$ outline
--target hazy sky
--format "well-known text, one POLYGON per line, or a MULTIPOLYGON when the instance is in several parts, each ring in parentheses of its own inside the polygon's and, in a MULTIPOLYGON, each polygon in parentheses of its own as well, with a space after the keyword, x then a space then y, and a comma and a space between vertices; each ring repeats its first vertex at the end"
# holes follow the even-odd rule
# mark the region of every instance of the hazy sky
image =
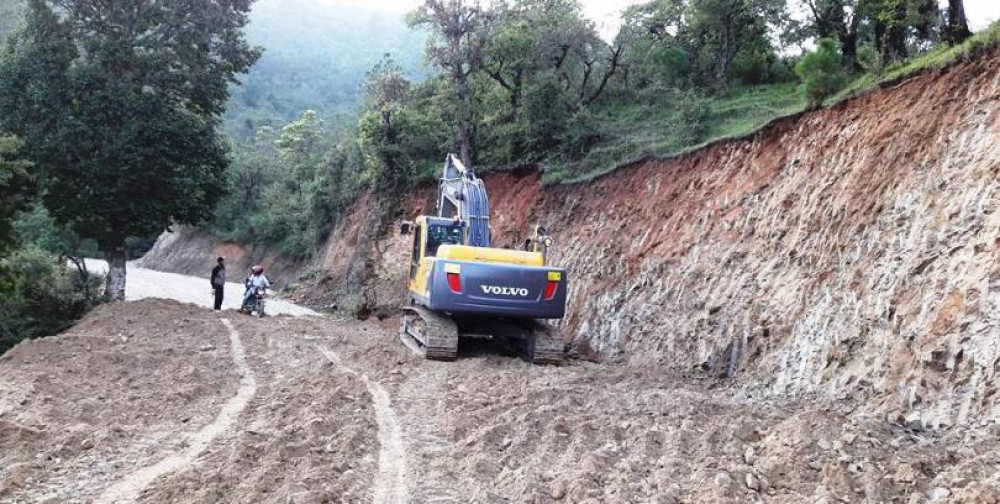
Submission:
MULTIPOLYGON (((588 16, 596 22, 603 36, 610 38, 617 29, 617 22, 620 11, 629 5, 639 3, 634 0, 581 0, 588 16)), ((1000 0, 965 0, 966 10, 972 29, 977 30, 985 27, 1000 18, 1000 0)), ((317 0, 327 3, 356 6, 379 10, 396 11, 407 11, 419 4, 421 0, 317 0)), ((797 4, 800 0, 789 0, 793 4, 797 4)), ((947 0, 941 0, 942 5, 946 5, 947 0)))

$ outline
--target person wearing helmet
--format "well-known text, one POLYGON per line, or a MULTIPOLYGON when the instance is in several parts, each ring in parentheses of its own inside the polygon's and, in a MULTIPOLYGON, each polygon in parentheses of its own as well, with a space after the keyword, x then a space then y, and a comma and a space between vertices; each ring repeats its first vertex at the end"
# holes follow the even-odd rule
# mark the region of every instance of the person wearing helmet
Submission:
POLYGON ((253 293, 257 289, 261 289, 268 290, 271 286, 268 280, 264 274, 264 268, 260 265, 255 265, 245 280, 246 290, 243 297, 242 309, 245 311, 250 304, 253 293))

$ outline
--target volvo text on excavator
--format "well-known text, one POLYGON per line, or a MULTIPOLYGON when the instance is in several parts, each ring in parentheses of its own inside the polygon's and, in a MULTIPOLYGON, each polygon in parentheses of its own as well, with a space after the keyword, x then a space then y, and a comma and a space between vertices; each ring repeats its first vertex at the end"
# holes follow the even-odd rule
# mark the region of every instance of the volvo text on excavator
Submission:
POLYGON ((524 242, 526 250, 494 248, 491 244, 489 199, 483 182, 454 155, 449 154, 446 159, 439 190, 436 216, 418 216, 414 222, 403 224, 403 234, 413 234, 412 255, 408 283, 407 302, 403 312, 400 337, 412 349, 430 359, 449 360, 456 358, 459 337, 487 337, 522 342, 528 356, 535 363, 559 363, 563 358, 564 344, 556 329, 543 320, 564 317, 567 296, 568 278, 565 270, 547 265, 547 248, 553 243, 543 228, 536 226, 532 237, 524 242))

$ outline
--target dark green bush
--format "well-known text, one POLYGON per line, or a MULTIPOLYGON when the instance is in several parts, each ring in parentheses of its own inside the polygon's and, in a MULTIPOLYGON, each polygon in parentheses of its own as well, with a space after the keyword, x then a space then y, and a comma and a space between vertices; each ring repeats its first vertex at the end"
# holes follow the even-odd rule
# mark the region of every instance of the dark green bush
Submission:
POLYGON ((101 278, 95 275, 84 277, 81 273, 70 269, 55 256, 33 245, 15 251, 9 256, 0 260, 0 354, 23 340, 54 335, 68 328, 99 302, 101 278))
POLYGON ((842 58, 838 44, 834 39, 822 39, 815 50, 806 54, 796 66, 796 72, 802 80, 811 108, 821 105, 824 99, 840 90, 847 83, 847 77, 841 64, 842 58))

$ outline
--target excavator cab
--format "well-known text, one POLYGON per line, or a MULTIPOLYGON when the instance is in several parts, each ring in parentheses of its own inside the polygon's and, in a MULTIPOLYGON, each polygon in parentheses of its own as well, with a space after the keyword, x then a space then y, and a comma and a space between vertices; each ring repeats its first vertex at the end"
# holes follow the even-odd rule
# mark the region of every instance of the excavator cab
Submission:
POLYGON ((421 216, 401 227, 402 232, 413 236, 407 295, 400 335, 401 339, 417 352, 433 359, 452 359, 456 356, 459 336, 497 336, 522 340, 533 363, 560 362, 563 352, 563 343, 556 331, 540 320, 563 318, 568 291, 566 270, 546 265, 547 248, 552 242, 543 228, 535 227, 532 248, 521 250, 495 248, 490 245, 489 206, 484 183, 450 154, 446 161, 439 195, 438 216, 421 216))

